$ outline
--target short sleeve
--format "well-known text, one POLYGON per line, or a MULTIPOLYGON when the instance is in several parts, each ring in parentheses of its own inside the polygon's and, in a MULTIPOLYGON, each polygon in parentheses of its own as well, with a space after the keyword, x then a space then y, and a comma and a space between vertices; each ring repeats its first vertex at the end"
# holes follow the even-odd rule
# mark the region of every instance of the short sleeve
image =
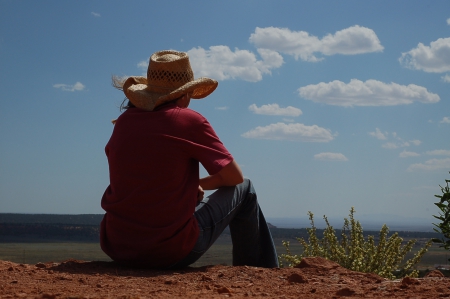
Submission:
POLYGON ((216 174, 218 172, 224 167, 233 161, 233 157, 225 147, 208 121, 202 116, 202 121, 197 123, 190 133, 193 147, 191 153, 194 159, 198 160, 210 175, 216 174))

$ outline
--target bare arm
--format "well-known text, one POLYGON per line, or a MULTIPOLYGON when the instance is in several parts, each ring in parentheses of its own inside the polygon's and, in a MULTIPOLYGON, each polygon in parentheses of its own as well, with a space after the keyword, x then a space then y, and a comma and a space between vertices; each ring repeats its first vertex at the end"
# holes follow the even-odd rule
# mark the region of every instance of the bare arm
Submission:
POLYGON ((243 182, 244 178, 241 170, 238 164, 233 160, 220 171, 216 174, 205 177, 200 179, 200 186, 205 190, 213 190, 225 186, 234 186, 243 182))

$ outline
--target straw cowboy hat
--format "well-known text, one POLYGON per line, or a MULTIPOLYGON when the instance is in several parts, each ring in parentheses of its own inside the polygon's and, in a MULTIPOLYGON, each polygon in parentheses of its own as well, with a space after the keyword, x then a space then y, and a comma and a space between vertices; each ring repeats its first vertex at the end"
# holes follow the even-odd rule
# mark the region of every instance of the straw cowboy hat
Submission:
POLYGON ((123 92, 132 104, 138 108, 149 111, 153 110, 158 106, 177 98, 185 94, 189 94, 190 98, 199 99, 206 97, 216 89, 218 82, 212 79, 203 77, 194 80, 194 75, 192 71, 187 53, 170 50, 166 50, 157 52, 151 55, 147 72, 147 78, 138 76, 130 77, 123 83, 123 92))

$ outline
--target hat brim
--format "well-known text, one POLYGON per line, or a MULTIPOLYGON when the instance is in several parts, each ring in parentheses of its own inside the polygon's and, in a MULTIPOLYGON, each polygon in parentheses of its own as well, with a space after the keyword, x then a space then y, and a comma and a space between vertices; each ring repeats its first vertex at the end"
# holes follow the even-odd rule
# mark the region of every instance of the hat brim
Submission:
POLYGON ((157 106, 177 98, 185 94, 189 94, 192 99, 201 99, 206 97, 212 93, 218 86, 218 82, 212 79, 203 77, 189 82, 178 88, 169 92, 161 92, 161 90, 148 85, 146 77, 129 77, 125 82, 123 86, 123 90, 126 96, 135 107, 152 112, 157 106))

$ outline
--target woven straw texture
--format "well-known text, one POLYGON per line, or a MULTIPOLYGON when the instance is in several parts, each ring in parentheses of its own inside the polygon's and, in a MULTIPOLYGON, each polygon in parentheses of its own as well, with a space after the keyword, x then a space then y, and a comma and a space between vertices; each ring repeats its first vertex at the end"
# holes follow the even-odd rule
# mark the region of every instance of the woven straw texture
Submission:
POLYGON ((123 85, 123 90, 127 98, 138 108, 151 111, 157 106, 186 94, 189 94, 191 98, 198 99, 204 98, 210 94, 216 89, 218 82, 209 78, 200 78, 194 81, 194 75, 192 71, 187 53, 168 50, 154 53, 150 58, 147 74, 147 78, 137 76, 128 78, 123 85))

